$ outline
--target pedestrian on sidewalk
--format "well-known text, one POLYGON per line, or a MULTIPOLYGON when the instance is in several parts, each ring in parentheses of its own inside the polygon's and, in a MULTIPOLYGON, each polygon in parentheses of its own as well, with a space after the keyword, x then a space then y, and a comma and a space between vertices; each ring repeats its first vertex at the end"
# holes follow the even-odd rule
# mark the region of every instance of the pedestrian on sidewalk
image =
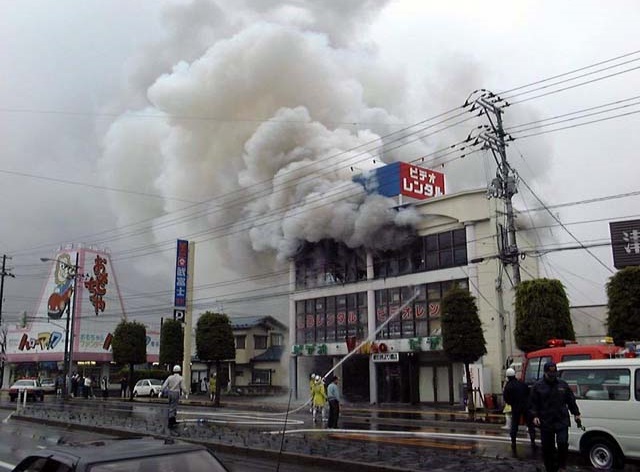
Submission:
POLYGON ((108 394, 109 384, 107 376, 103 376, 101 380, 101 386, 102 397, 104 401, 108 398, 108 394))
POLYGON ((548 361, 544 366, 544 377, 532 387, 530 402, 530 412, 534 425, 540 427, 544 465, 547 472, 559 472, 566 471, 566 467, 568 452, 568 429, 570 425, 569 411, 574 415, 576 422, 580 422, 580 411, 577 405, 573 391, 566 382, 558 377, 556 364, 548 361))
POLYGON ((503 391, 503 398, 506 403, 511 406, 511 415, 510 434, 512 451, 516 453, 516 440, 520 423, 526 424, 528 430, 531 446, 535 451, 536 447, 535 441, 536 437, 535 428, 528 413, 529 393, 529 387, 523 382, 516 378, 516 371, 512 368, 508 368, 506 372, 507 382, 503 391))
POLYGON ((62 397, 62 393, 64 381, 62 376, 59 375, 56 379, 55 381, 56 395, 57 399, 62 397))
POLYGON ((78 386, 78 376, 77 372, 74 372, 71 378, 71 390, 70 394, 72 398, 77 396, 78 386))
POLYGON ((337 384, 339 379, 337 376, 333 375, 331 379, 331 383, 327 386, 327 395, 329 406, 329 417, 327 427, 333 429, 337 428, 340 410, 340 401, 341 399, 338 386, 337 384))
POLYGON ((201 393, 207 393, 208 381, 207 377, 205 377, 201 379, 200 384, 200 389, 201 393))
POLYGON ((168 429, 174 429, 177 424, 176 416, 177 418, 177 408, 180 396, 184 392, 186 398, 188 398, 188 391, 186 388, 183 377, 181 375, 181 368, 178 364, 173 367, 173 374, 167 377, 162 386, 160 396, 163 392, 167 392, 168 400, 169 404, 168 409, 168 429))
POLYGON ((91 386, 92 384, 91 379, 89 376, 85 376, 83 382, 83 398, 88 399, 90 395, 91 391, 91 386))
POLYGON ((209 396, 211 401, 215 401, 217 383, 217 379, 216 374, 214 374, 210 377, 209 382, 209 396))
POLYGON ((126 376, 123 375, 120 380, 120 397, 122 398, 126 398, 127 396, 127 380, 126 376))
POLYGON ((319 375, 316 375, 314 385, 312 392, 313 418, 313 422, 315 423, 317 418, 318 413, 320 413, 321 419, 322 422, 326 421, 326 410, 327 396, 325 387, 324 383, 319 375))

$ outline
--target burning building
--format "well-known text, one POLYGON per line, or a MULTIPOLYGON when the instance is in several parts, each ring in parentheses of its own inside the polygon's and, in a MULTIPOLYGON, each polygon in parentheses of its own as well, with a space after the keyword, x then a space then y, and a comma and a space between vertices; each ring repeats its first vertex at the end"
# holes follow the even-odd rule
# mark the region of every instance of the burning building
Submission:
MULTIPOLYGON (((442 350, 441 303, 443 296, 454 284, 467 289, 476 297, 488 352, 476 365, 474 384, 484 393, 500 392, 500 379, 505 358, 514 350, 512 317, 497 307, 514 296, 510 290, 500 293, 495 288, 500 263, 494 260, 480 265, 473 260, 498 253, 495 201, 487 200, 485 190, 467 191, 449 195, 438 192, 438 198, 417 200, 409 194, 400 172, 401 162, 395 168, 379 171, 376 189, 397 190, 398 199, 412 200, 398 206, 398 210, 409 207, 417 213, 417 221, 393 247, 384 249, 372 245, 351 247, 344 243, 326 239, 315 243, 306 243, 290 263, 291 294, 289 311, 291 354, 291 377, 299 395, 305 395, 308 373, 324 374, 334 369, 342 379, 344 394, 351 401, 415 403, 420 402, 461 402, 464 365, 450 362, 442 350)), ((370 240, 384 241, 386 228, 382 227, 370 240)), ((527 260, 527 274, 537 274, 537 265, 527 260)))

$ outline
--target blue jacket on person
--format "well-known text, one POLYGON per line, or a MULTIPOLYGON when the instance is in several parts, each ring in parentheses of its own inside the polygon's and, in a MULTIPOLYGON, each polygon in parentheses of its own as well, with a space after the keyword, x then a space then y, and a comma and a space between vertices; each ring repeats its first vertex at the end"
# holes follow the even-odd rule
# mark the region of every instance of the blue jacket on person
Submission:
POLYGON ((529 407, 531 418, 539 417, 541 429, 545 429, 557 431, 561 429, 570 427, 570 420, 569 411, 574 415, 581 415, 573 392, 566 381, 558 378, 552 379, 543 378, 534 384, 530 396, 530 400, 529 407))

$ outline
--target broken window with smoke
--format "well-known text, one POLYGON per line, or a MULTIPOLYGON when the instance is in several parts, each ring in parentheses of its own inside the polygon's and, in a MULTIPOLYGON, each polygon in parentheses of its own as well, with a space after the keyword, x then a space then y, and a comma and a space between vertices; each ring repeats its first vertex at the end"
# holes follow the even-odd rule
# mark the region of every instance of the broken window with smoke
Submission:
POLYGON ((366 280, 366 251, 362 248, 349 248, 345 244, 330 240, 324 240, 317 243, 306 243, 295 258, 296 282, 296 288, 301 289, 351 283, 366 280))
POLYGON ((374 262, 374 278, 388 278, 407 274, 453 267, 467 264, 466 233, 464 229, 459 229, 415 238, 402 248, 386 251, 378 251, 373 254, 374 262))

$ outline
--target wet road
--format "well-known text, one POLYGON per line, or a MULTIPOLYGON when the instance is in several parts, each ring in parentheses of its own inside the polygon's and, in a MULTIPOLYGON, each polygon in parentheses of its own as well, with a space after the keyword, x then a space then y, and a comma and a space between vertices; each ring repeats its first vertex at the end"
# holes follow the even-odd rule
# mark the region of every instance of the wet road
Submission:
MULTIPOLYGON (((486 423, 468 422, 466 414, 459 412, 447 412, 424 409, 412 412, 405 409, 384 408, 344 408, 340 423, 341 431, 328 430, 320 423, 314 424, 307 408, 299 408, 287 415, 281 412, 269 412, 248 404, 230 405, 216 410, 210 406, 181 404, 179 408, 179 420, 184 424, 191 424, 195 427, 206 427, 208 423, 243 428, 259 429, 266 433, 281 434, 286 416, 286 436, 309 435, 347 442, 366 447, 377 445, 397 446, 453 452, 464 452, 491 458, 512 456, 508 434, 501 426, 499 415, 483 417, 486 423)), ((162 421, 166 414, 166 402, 125 401, 77 400, 70 404, 47 400, 44 405, 37 405, 51 409, 64 409, 79 414, 98 418, 113 415, 144 419, 155 418, 162 421)), ((523 430, 517 451, 519 458, 529 463, 542 464, 539 452, 533 453, 523 430)), ((578 455, 572 454, 570 470, 577 471, 591 470, 578 455)), ((630 465, 624 470, 633 471, 638 470, 637 465, 630 465)))

